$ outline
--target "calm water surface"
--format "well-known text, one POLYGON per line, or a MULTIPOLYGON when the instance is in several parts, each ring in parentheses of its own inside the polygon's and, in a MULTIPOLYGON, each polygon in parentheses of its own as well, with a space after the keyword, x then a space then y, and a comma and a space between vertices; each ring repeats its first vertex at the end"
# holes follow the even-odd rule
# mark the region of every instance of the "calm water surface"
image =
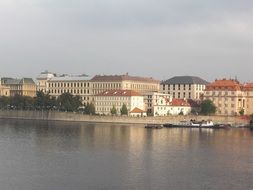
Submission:
POLYGON ((141 189, 210 190, 214 189, 221 190, 253 190, 253 133, 246 129, 219 130, 197 129, 171 129, 151 130, 145 129, 143 125, 126 125, 75 123, 51 122, 13 121, 0 120, 0 189, 7 190, 52 190, 107 189, 141 189))

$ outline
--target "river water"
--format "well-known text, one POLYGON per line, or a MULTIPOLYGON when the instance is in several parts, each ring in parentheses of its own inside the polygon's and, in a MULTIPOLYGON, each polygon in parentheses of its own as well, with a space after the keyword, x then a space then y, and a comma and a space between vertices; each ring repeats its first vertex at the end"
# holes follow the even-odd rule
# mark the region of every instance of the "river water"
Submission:
POLYGON ((90 124, 84 123, 45 122, 0 120, 0 189, 7 190, 64 190, 99 189, 104 190, 109 189, 133 189, 210 190, 253 190, 253 133, 247 129, 214 130, 208 129, 165 129, 155 130, 145 129, 143 125, 90 124))

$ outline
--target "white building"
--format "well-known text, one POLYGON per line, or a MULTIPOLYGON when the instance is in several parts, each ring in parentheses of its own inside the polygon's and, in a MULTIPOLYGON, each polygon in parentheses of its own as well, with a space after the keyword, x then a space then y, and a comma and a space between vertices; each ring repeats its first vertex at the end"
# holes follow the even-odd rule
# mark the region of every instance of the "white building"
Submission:
POLYGON ((110 115, 111 115, 111 110, 114 106, 115 107, 117 111, 117 115, 120 115, 120 111, 124 103, 126 105, 128 112, 129 115, 136 116, 146 116, 146 114, 144 102, 144 98, 140 93, 130 90, 108 90, 93 96, 94 100, 96 112, 97 114, 110 115))
POLYGON ((152 92, 154 93, 147 93, 144 98, 146 107, 147 107, 147 114, 150 116, 159 116, 176 115, 183 114, 181 115, 186 115, 190 113, 192 109, 191 104, 185 99, 180 99, 172 98, 171 95, 167 94, 158 93, 152 92))
MULTIPOLYGON (((161 110, 165 108, 161 108, 164 107, 165 107, 172 98, 173 97, 169 94, 165 94, 156 92, 147 92, 149 93, 145 93, 144 97, 144 101, 146 106, 147 114, 149 116, 154 116, 157 110, 154 110, 155 108, 160 107, 161 110)), ((167 115, 167 113, 164 114, 167 115)))

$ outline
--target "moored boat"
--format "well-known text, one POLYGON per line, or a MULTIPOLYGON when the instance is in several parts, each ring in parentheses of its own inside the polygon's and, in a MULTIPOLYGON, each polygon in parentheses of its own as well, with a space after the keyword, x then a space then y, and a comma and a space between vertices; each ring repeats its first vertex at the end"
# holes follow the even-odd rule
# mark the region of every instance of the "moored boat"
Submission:
POLYGON ((170 123, 166 123, 162 126, 169 128, 204 128, 221 129, 229 128, 232 126, 228 124, 216 124, 216 125, 210 120, 204 121, 206 120, 198 121, 200 122, 193 120, 189 120, 191 121, 181 121, 178 123, 172 124, 170 123))
POLYGON ((161 124, 149 124, 145 125, 145 128, 152 129, 159 129, 163 128, 163 125, 161 124))

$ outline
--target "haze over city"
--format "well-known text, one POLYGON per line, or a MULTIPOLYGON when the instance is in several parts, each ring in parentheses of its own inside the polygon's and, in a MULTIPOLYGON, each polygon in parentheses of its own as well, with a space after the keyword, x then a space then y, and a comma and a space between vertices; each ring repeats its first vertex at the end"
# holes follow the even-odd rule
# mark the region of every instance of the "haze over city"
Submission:
POLYGON ((252 81, 253 57, 253 25, 252 21, 253 13, 253 1, 219 0, 206 1, 194 0, 190 1, 182 0, 131 0, 127 1, 119 0, 96 1, 92 0, 76 0, 72 1, 60 0, 0 0, 0 23, 1 27, 0 36, 0 63, 1 67, 0 76, 22 77, 26 76, 35 78, 41 71, 47 70, 59 73, 85 73, 90 75, 101 74, 123 74, 127 72, 133 75, 148 76, 162 80, 177 75, 195 75, 211 81, 217 78, 232 78, 237 77, 241 82, 252 81))

